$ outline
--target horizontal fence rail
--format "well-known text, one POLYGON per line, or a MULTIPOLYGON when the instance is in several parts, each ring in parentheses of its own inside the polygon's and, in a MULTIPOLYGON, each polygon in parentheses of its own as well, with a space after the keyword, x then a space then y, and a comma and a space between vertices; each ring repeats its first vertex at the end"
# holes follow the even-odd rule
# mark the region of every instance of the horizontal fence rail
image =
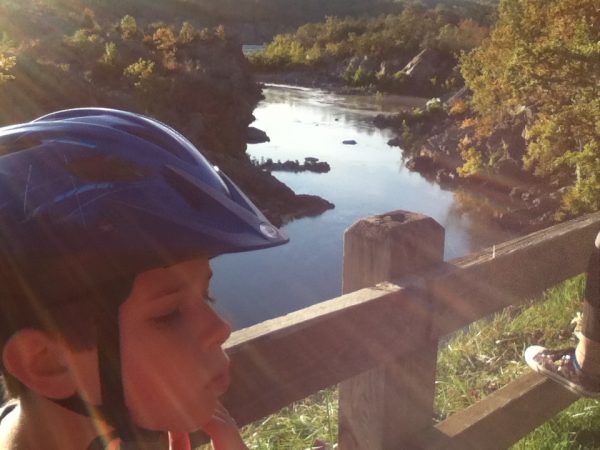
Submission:
MULTIPOLYGON (((528 374, 470 407, 433 426, 432 386, 421 389, 394 392, 383 411, 387 414, 392 406, 402 411, 396 420, 411 421, 410 427, 395 422, 388 426, 379 423, 383 418, 369 409, 363 410, 366 402, 376 403, 389 395, 385 389, 375 392, 379 387, 421 380, 423 385, 433 384, 430 372, 435 370, 438 339, 508 306, 521 304, 537 296, 548 288, 584 271, 596 235, 600 230, 600 213, 592 214, 533 233, 468 256, 445 262, 437 255, 441 241, 431 219, 405 212, 396 212, 363 220, 371 222, 355 227, 365 244, 346 244, 346 255, 364 253, 369 261, 366 266, 345 260, 344 285, 356 291, 233 333, 226 346, 232 361, 232 386, 222 400, 240 426, 253 422, 324 388, 340 383, 340 446, 342 450, 357 448, 438 449, 505 448, 575 400, 572 394, 536 374, 528 374), (348 428, 357 427, 371 429, 368 444, 356 440, 357 431, 348 428), (357 282, 346 280, 354 269, 363 274, 357 282), (394 245, 406 230, 410 238, 399 247, 394 245), (510 436, 497 439, 494 433, 510 430, 510 436), (358 392, 362 396, 360 404, 351 401, 358 392), (415 258, 416 270, 411 269, 411 255, 415 258), (420 233, 424 226, 434 234, 420 233), (370 244, 377 255, 368 254, 370 244), (416 239, 423 248, 414 248, 416 239)), ((199 433, 192 438, 195 443, 203 442, 205 437, 199 433)))

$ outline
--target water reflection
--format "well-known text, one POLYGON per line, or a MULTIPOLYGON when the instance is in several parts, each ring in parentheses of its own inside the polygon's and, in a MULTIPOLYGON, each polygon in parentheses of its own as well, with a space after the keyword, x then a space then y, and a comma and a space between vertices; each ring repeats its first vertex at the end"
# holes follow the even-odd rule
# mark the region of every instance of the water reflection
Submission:
POLYGON ((392 133, 373 127, 371 119, 377 112, 398 110, 415 99, 387 98, 372 96, 345 97, 310 89, 298 89, 286 87, 271 87, 265 90, 265 99, 255 111, 256 121, 253 125, 268 132, 271 142, 249 146, 248 153, 256 159, 291 160, 303 161, 306 156, 315 157, 330 164, 331 171, 325 174, 303 173, 277 173, 277 177, 296 192, 319 195, 334 203, 336 208, 316 218, 301 219, 287 225, 285 229, 292 241, 286 246, 253 253, 223 256, 212 261, 215 274, 213 288, 220 309, 237 328, 260 322, 338 295, 341 289, 343 231, 362 217, 398 209, 419 212, 433 217, 446 229, 445 258, 453 258, 509 238, 492 224, 464 213, 455 201, 455 195, 409 171, 404 166, 400 149, 386 145, 392 133), (356 139, 357 145, 343 145, 342 140, 356 139))

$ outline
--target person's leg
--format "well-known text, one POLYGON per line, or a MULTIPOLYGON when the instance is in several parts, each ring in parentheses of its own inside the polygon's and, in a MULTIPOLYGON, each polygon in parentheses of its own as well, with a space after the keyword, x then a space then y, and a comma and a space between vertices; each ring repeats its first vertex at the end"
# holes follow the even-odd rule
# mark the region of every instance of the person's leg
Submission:
POLYGON ((563 385, 576 394, 589 397, 600 397, 600 233, 596 236, 595 247, 589 260, 584 300, 582 334, 580 341, 575 349, 552 350, 539 346, 530 346, 525 353, 525 359, 528 365, 534 370, 544 374, 555 381, 563 385))
POLYGON ((584 372, 596 375, 600 375, 600 232, 596 239, 594 250, 590 258, 588 267, 582 319, 582 336, 576 348, 576 358, 579 365, 584 372))

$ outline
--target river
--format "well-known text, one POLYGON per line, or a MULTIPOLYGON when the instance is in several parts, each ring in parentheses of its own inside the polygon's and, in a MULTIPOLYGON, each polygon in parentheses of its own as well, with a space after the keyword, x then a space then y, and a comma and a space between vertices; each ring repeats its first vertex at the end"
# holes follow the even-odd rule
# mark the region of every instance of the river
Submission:
POLYGON ((318 195, 335 204, 335 208, 317 217, 296 220, 283 227, 291 242, 284 246, 250 253, 221 256, 212 261, 214 274, 211 291, 217 300, 216 308, 238 329, 305 307, 341 294, 343 231, 362 217, 400 209, 426 214, 438 221, 446 230, 445 259, 452 259, 513 237, 480 216, 468 214, 461 209, 454 193, 443 189, 404 167, 401 148, 387 146, 387 141, 393 136, 390 131, 377 129, 371 119, 380 112, 393 112, 408 104, 418 104, 420 100, 390 96, 342 96, 318 90, 280 86, 269 86, 264 90, 265 98, 254 111, 256 120, 252 125, 267 132, 270 142, 248 146, 248 154, 255 159, 292 160, 303 161, 306 156, 330 163, 331 171, 324 174, 275 172, 276 177, 298 193, 318 195), (355 140, 357 145, 344 145, 343 140, 355 140))

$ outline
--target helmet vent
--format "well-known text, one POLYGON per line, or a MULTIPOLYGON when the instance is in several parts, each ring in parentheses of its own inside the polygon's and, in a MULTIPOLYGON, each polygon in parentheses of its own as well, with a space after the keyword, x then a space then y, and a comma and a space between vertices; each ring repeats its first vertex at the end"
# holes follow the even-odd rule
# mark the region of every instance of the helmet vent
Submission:
POLYGON ((0 139, 0 156, 5 155, 32 148, 41 145, 43 141, 39 137, 33 136, 26 134, 19 134, 10 139, 3 142, 0 139))
MULTIPOLYGON (((165 130, 158 130, 149 127, 143 128, 136 126, 129 126, 117 125, 116 128, 140 139, 153 144, 169 152, 181 160, 190 163, 194 163, 194 159, 190 157, 187 151, 181 148, 182 144, 173 137, 173 133, 178 133, 168 127, 164 127, 172 134, 165 133, 165 130)), ((164 125, 151 121, 155 127, 164 125)))
POLYGON ((180 173, 167 165, 164 175, 166 180, 181 196, 191 207, 197 210, 201 210, 217 203, 216 201, 209 196, 201 189, 180 173))
POLYGON ((70 161, 64 164, 66 171, 81 179, 91 181, 101 181, 128 182, 140 180, 148 175, 148 170, 140 165, 125 160, 107 157, 103 155, 96 155, 88 157, 70 161))

